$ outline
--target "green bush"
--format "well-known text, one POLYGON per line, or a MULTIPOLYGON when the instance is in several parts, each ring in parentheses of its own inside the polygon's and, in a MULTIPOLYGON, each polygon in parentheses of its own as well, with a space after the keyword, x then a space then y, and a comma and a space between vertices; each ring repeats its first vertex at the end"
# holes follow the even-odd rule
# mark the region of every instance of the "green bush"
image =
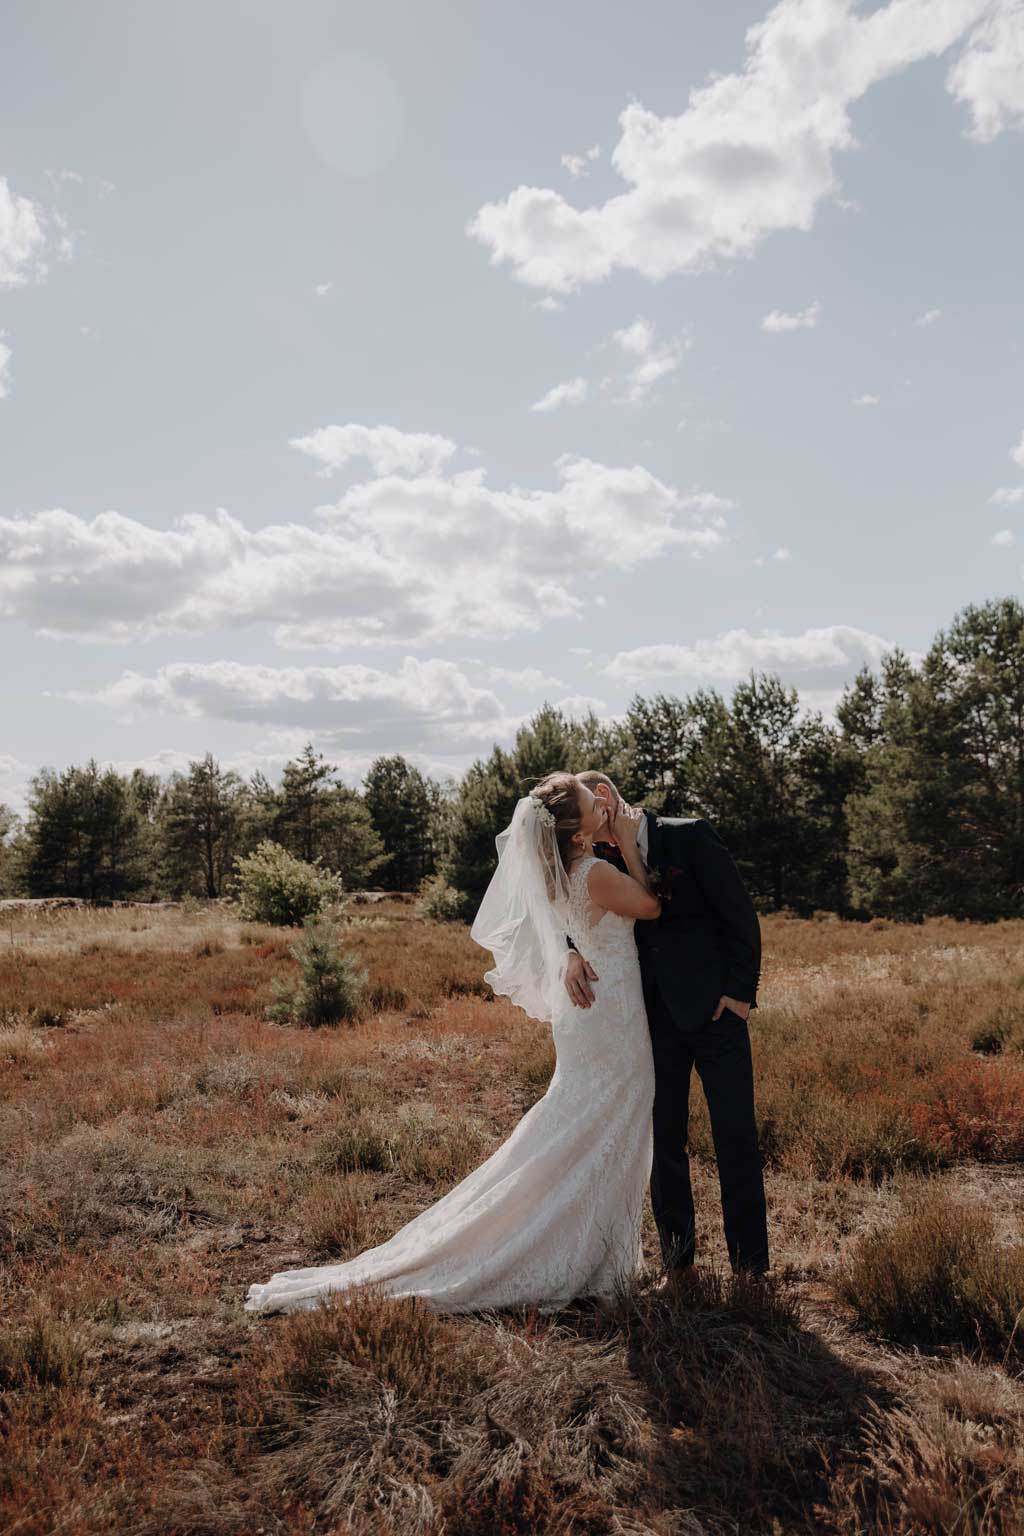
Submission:
POLYGON ((265 922, 281 926, 301 924, 308 916, 320 914, 327 907, 340 904, 343 898, 343 883, 338 875, 320 867, 319 860, 311 864, 296 858, 283 847, 265 838, 250 855, 239 860, 232 884, 235 902, 242 920, 265 922))
POLYGON ((274 1022, 300 1024, 315 1028, 356 1017, 360 1011, 367 979, 365 973, 357 970, 352 957, 336 949, 329 930, 320 917, 311 914, 303 921, 303 937, 288 949, 300 966, 300 978, 297 987, 275 978, 275 999, 266 1009, 267 1017, 274 1022))
POLYGON ((427 878, 419 888, 418 910, 420 915, 433 920, 442 922, 469 921, 473 915, 470 902, 466 895, 450 884, 440 875, 434 875, 427 878))

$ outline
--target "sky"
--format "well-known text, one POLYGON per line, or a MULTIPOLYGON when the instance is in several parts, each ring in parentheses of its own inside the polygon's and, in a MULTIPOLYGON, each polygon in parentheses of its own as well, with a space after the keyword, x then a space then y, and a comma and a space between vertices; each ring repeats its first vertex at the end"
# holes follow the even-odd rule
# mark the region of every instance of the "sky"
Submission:
POLYGON ((1024 0, 801 0, 485 5, 463 1, 181 0, 161 8, 122 0, 6 0, 0 29, 0 800, 24 813, 30 775, 88 761, 168 775, 209 751, 245 778, 258 767, 273 781, 309 739, 354 786, 377 754, 400 752, 434 775, 457 775, 547 702, 613 719, 638 695, 731 689, 752 670, 775 672, 827 715, 856 671, 898 645, 916 657, 963 606, 1021 591, 1024 508, 1024 0))

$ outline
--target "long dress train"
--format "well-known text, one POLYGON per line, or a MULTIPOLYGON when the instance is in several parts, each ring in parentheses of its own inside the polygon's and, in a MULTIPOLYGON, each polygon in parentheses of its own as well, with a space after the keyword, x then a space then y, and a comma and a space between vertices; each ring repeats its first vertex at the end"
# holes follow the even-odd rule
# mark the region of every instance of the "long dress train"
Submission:
POLYGON ((597 970, 596 999, 589 1009, 575 1008, 565 994, 551 1022, 557 1065, 546 1094, 524 1115, 508 1139, 478 1168, 384 1243, 345 1262, 283 1271, 248 1289, 245 1311, 272 1312, 312 1308, 329 1292, 373 1282, 394 1297, 421 1296, 433 1309, 460 1313, 527 1303, 552 1311, 580 1296, 611 1294, 618 1278, 633 1275, 640 1266, 643 1201, 651 1170, 654 1069, 632 921, 609 912, 592 924, 586 876, 595 861, 592 855, 575 866, 569 885, 569 929, 575 945, 597 970))

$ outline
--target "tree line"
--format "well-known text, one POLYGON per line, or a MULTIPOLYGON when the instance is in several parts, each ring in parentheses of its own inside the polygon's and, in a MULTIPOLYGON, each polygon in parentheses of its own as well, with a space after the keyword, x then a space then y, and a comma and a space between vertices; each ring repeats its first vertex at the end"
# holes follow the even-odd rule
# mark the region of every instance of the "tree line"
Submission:
POLYGON ((851 917, 881 915, 910 920, 941 914, 987 920, 1024 913, 1024 607, 1014 597, 963 608, 917 664, 897 648, 874 670, 865 666, 844 691, 833 720, 801 709, 798 693, 772 674, 753 672, 726 698, 715 689, 634 698, 620 720, 572 719, 547 704, 519 729, 514 744, 474 763, 460 782, 437 783, 399 755, 378 757, 357 794, 309 743, 274 788, 259 771, 246 782, 207 755, 164 783, 138 769, 127 777, 95 763, 34 775, 24 822, 0 805, 0 886, 7 895, 75 895, 96 899, 219 896, 236 862, 266 838, 339 874, 347 888, 422 889, 448 914, 471 914, 495 866, 495 833, 508 823, 517 798, 553 767, 607 771, 627 798, 666 815, 704 816, 717 826, 761 910, 828 911, 851 917))

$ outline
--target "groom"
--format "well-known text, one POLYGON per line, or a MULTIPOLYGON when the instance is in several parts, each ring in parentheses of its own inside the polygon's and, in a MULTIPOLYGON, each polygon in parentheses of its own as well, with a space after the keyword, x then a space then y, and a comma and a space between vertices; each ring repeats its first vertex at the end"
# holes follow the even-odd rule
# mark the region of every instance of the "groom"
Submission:
MULTIPOLYGON (((654 1139, 651 1199, 670 1285, 692 1273, 695 1245, 695 1223, 687 1147, 691 1069, 696 1066, 706 1096, 719 1173, 725 1234, 732 1269, 762 1274, 769 1265, 765 1194, 755 1120, 752 1062, 747 1017, 756 1000, 761 949, 758 917, 729 852, 706 819, 659 817, 646 810, 638 830, 638 847, 662 899, 662 916, 635 926, 655 1066, 654 1139)), ((575 1005, 588 1008, 595 997, 589 983, 600 979, 580 954, 570 954, 564 985, 575 1005)), ((600 772, 588 771, 576 775, 607 807, 611 821, 622 798, 610 779, 600 772)), ((621 862, 616 847, 604 850, 613 862, 621 862)))

